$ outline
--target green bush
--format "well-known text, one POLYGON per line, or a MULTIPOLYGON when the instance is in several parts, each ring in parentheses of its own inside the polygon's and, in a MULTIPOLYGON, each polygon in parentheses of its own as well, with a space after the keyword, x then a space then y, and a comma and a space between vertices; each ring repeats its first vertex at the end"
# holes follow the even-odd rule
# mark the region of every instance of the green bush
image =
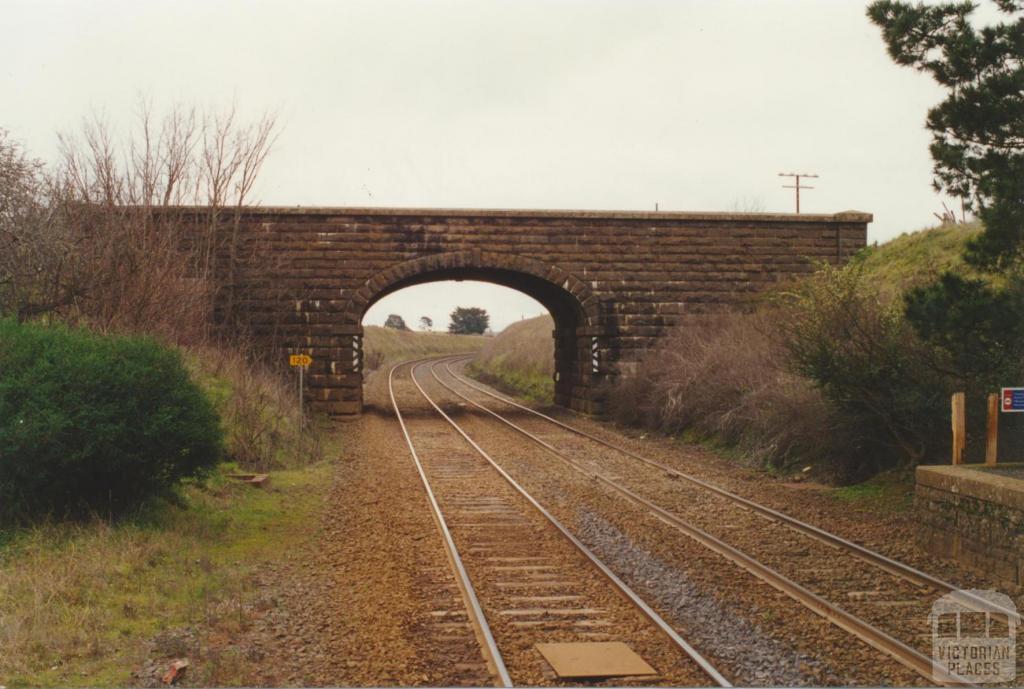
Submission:
POLYGON ((149 338, 102 336, 85 330, 22 324, 0 319, 0 521, 23 522, 43 517, 76 517, 94 513, 106 516, 121 514, 150 497, 171 492, 180 479, 199 475, 220 460, 222 439, 218 417, 210 402, 190 379, 179 354, 149 338))
POLYGON ((937 364, 937 351, 920 339, 906 320, 901 302, 885 300, 858 260, 842 268, 823 265, 813 276, 799 284, 781 300, 786 307, 778 325, 793 371, 814 382, 847 425, 858 430, 864 441, 862 467, 868 474, 896 465, 912 464, 948 454, 949 396, 957 386, 937 364))

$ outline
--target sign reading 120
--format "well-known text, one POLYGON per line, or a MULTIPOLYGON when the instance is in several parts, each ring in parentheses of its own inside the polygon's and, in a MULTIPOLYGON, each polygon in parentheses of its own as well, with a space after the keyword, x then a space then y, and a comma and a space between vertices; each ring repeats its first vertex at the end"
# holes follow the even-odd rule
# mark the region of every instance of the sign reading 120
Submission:
POLYGON ((1013 388, 1002 388, 1001 395, 1001 408, 1002 412, 1024 412, 1024 387, 1015 387, 1013 388))

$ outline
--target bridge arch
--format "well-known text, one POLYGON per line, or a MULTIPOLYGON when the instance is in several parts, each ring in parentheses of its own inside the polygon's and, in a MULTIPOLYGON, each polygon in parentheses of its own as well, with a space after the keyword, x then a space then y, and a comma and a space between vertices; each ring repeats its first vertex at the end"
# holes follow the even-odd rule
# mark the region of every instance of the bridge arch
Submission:
MULTIPOLYGON (((385 296, 404 288, 431 282, 472 280, 501 285, 522 292, 542 304, 554 319, 555 379, 555 403, 586 411, 595 410, 597 384, 602 375, 596 345, 602 330, 600 326, 600 300, 581 278, 554 264, 505 252, 468 250, 435 253, 403 261, 376 274, 353 292, 343 306, 340 320, 344 331, 351 334, 351 359, 344 359, 351 388, 358 384, 358 404, 362 403, 361 322, 368 309, 385 296)), ((350 389, 347 398, 356 402, 356 389, 350 389)))

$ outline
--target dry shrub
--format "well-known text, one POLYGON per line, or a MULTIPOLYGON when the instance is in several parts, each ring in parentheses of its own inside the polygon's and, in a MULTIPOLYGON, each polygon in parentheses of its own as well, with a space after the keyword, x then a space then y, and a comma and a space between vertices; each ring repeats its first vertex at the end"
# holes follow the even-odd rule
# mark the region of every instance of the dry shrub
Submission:
POLYGON ((779 296, 784 315, 777 320, 777 328, 793 370, 816 383, 836 414, 861 431, 875 469, 916 464, 928 458, 945 454, 948 400, 954 388, 936 349, 921 340, 907 321, 901 301, 884 299, 875 281, 864 270, 860 261, 838 268, 824 264, 811 276, 779 296))
POLYGON ((254 363, 255 358, 241 351, 221 348, 197 348, 190 351, 189 361, 194 375, 214 402, 222 419, 228 456, 246 470, 260 471, 299 466, 320 460, 323 456, 322 440, 323 430, 313 421, 300 415, 297 403, 297 389, 293 381, 266 366, 254 363))
POLYGON ((837 436, 843 435, 820 392, 808 381, 788 371, 784 350, 772 333, 773 313, 761 312, 750 314, 726 314, 696 318, 680 326, 644 359, 635 376, 624 379, 609 390, 610 409, 617 421, 674 434, 688 431, 736 448, 752 461, 782 468, 798 461, 814 461, 835 454, 837 436))
POLYGON ((380 368, 383 364, 385 360, 385 356, 383 352, 378 350, 366 350, 363 357, 363 367, 365 371, 374 371, 380 368))

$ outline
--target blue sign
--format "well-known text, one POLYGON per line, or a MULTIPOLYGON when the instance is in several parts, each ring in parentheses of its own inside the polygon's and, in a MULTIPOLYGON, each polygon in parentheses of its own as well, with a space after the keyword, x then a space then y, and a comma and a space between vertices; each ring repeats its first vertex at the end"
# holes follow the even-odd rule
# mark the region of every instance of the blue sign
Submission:
POLYGON ((1001 397, 1001 408, 1002 412, 1024 412, 1024 387, 1016 387, 1014 388, 1002 388, 1001 397))

